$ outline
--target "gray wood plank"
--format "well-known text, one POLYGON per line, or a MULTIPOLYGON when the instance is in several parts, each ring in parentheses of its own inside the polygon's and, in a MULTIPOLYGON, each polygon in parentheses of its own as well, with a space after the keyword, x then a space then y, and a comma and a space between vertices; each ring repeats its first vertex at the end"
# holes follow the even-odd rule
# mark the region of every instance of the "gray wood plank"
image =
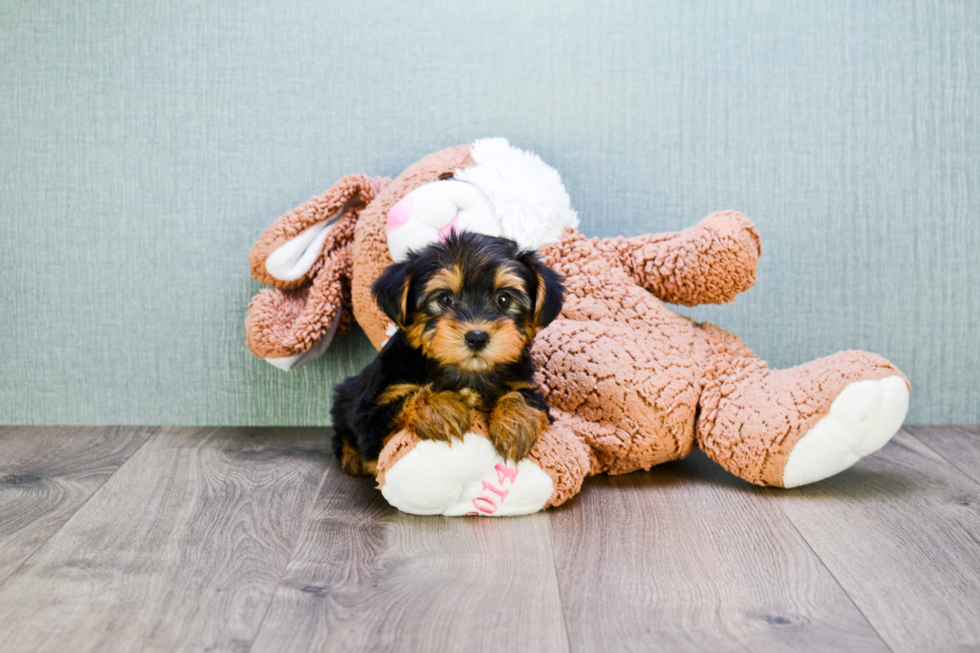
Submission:
POLYGON ((894 652, 980 650, 980 487, 907 432, 901 431, 882 451, 859 462, 855 467, 825 481, 780 494, 778 504, 894 652))
POLYGON ((0 650, 100 651, 119 650, 243 650, 249 646, 289 557, 327 465, 329 444, 324 429, 164 429, 156 433, 77 513, 0 588, 0 650))
POLYGON ((81 507, 142 444, 156 429, 131 427, 0 427, 0 585, 81 507))
POLYGON ((500 519, 420 517, 400 513, 387 505, 370 480, 345 477, 334 462, 318 496, 302 536, 253 647, 254 652, 283 651, 567 651, 567 647, 546 514, 500 519))
POLYGON ((730 475, 698 452, 686 460, 655 467, 651 472, 589 479, 583 493, 570 505, 550 514, 557 569, 572 651, 770 651, 887 650, 877 634, 775 505, 773 496, 730 475))
POLYGON ((906 431, 942 457, 954 467, 976 482, 980 484, 980 424, 970 426, 928 426, 906 427, 906 431))

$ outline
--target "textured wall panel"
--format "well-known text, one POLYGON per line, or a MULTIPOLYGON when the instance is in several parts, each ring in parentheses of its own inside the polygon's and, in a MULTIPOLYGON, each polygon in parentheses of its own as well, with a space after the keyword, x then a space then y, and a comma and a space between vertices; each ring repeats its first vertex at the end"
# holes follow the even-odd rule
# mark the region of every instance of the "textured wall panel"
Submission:
POLYGON ((393 175, 427 152, 484 135, 502 135, 537 152, 563 172, 586 233, 603 236, 680 229, 716 209, 739 208, 759 226, 765 244, 758 286, 731 305, 690 311, 739 333, 775 366, 788 366, 847 347, 878 351, 900 366, 913 382, 911 423, 980 422, 980 92, 980 4, 973 2, 623 2, 455 2, 169 1, 119 2, 9 2, 0 13, 0 423, 325 424, 330 385, 367 361, 371 352, 363 335, 354 332, 335 344, 327 357, 289 376, 253 359, 243 345, 243 314, 258 285, 248 277, 247 248, 275 217, 351 172, 393 175))

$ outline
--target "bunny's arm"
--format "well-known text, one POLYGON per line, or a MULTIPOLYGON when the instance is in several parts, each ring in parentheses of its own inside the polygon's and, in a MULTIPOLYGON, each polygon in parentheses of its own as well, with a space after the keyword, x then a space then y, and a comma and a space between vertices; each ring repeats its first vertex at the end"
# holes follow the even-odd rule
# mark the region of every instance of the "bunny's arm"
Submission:
POLYGON ((760 238, 753 224, 741 214, 732 210, 711 214, 693 227, 674 233, 641 235, 631 238, 609 238, 597 241, 597 247, 625 268, 637 283, 664 301, 689 306, 727 303, 754 284, 756 268, 761 251, 760 238))

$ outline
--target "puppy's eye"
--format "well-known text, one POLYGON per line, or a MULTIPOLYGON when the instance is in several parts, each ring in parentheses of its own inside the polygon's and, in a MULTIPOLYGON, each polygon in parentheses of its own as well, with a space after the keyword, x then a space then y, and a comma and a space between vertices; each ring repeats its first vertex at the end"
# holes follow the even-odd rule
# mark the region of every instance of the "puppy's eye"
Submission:
POLYGON ((445 308, 452 308, 456 303, 455 299, 451 293, 441 293, 437 299, 438 303, 445 308))
POLYGON ((502 310, 506 310, 511 304, 511 298, 508 294, 504 293, 498 293, 495 299, 497 307, 502 310))

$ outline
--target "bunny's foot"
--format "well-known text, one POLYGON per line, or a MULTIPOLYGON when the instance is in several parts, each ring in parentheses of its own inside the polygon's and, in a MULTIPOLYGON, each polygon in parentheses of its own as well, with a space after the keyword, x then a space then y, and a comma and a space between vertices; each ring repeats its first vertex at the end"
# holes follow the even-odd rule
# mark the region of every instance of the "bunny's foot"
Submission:
MULTIPOLYGON (((388 445, 396 452, 402 447, 411 449, 388 466, 378 480, 383 496, 394 507, 404 512, 422 515, 440 514, 450 516, 468 515, 491 516, 508 516, 534 513, 544 508, 554 492, 553 480, 532 460, 527 458, 517 463, 503 459, 486 437, 468 431, 461 441, 417 440, 412 444, 413 437, 403 430, 388 445)), ((378 467, 385 468, 383 459, 378 467)))
POLYGON ((780 487, 795 487, 821 480, 842 471, 883 446, 899 430, 908 409, 909 385, 901 372, 882 357, 858 351, 845 351, 794 368, 772 371, 735 336, 719 330, 712 332, 714 353, 705 375, 697 427, 698 445, 714 460, 735 475, 755 484, 780 487))
POLYGON ((556 421, 541 432, 528 457, 517 462, 502 458, 486 435, 488 430, 486 415, 473 411, 472 428, 460 441, 421 440, 407 429, 395 434, 383 449, 377 465, 377 481, 383 495, 391 505, 405 512, 420 514, 499 516, 523 515, 562 504, 577 494, 585 477, 594 472, 598 464, 580 431, 590 426, 573 415, 554 410, 556 421))
POLYGON ((905 379, 897 375, 879 379, 854 382, 845 387, 833 402, 828 412, 797 441, 788 456, 783 470, 782 487, 791 488, 822 480, 848 468, 864 457, 881 449, 901 427, 908 409, 909 393, 905 379))

